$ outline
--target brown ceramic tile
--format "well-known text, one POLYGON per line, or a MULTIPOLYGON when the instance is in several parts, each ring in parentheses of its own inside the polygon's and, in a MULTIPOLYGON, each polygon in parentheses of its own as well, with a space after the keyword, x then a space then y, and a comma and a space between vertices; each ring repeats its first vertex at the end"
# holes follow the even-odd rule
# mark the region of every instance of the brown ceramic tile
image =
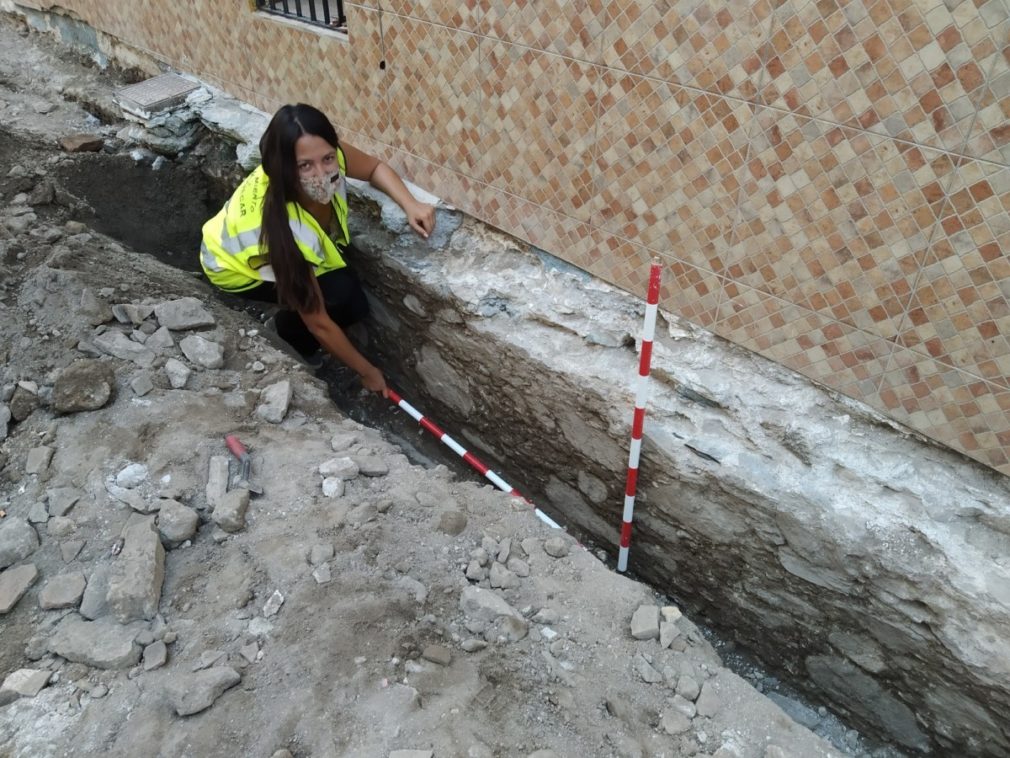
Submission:
POLYGON ((1010 5, 1002 0, 991 0, 980 7, 980 16, 992 25, 993 31, 991 37, 984 37, 976 52, 980 68, 987 72, 986 82, 976 103, 977 115, 964 150, 967 155, 1010 165, 1010 18, 1010 5))
POLYGON ((949 192, 950 202, 944 213, 911 301, 907 318, 900 334, 901 344, 989 381, 1010 387, 1010 266, 1006 254, 1010 247, 1010 169, 968 159, 960 167, 949 192))
POLYGON ((770 105, 934 147, 955 150, 960 148, 966 139, 984 83, 984 63, 998 44, 983 0, 920 1, 916 0, 785 0, 774 12, 761 97, 763 102, 770 105))
POLYGON ((515 45, 489 41, 482 50, 483 124, 484 141, 480 150, 483 180, 494 187, 522 196, 533 203, 588 221, 588 205, 593 193, 592 151, 596 124, 596 104, 601 84, 600 69, 577 61, 515 45))
POLYGON ((479 17, 480 11, 478 0, 383 0, 382 7, 388 12, 443 25, 450 28, 473 32, 479 31, 479 17))
POLYGON ((892 347, 889 342, 752 288, 728 281, 719 309, 719 319, 712 329, 721 336, 801 373, 811 379, 854 398, 862 398, 875 391, 886 366, 892 347))
POLYGON ((762 70, 759 51, 768 33, 772 2, 745 0, 609 0, 602 4, 603 40, 600 60, 604 65, 633 73, 657 77, 676 84, 704 89, 711 92, 748 99, 755 99, 762 70))
POLYGON ((745 162, 752 117, 752 107, 740 101, 691 90, 654 79, 608 70, 605 74, 597 141, 597 178, 591 206, 593 224, 664 254, 711 270, 720 271, 736 213, 739 172, 745 162))
POLYGON ((387 16, 384 33, 385 39, 391 123, 390 141, 433 162, 472 176, 477 174, 481 145, 480 39, 475 35, 404 17, 387 16))
POLYGON ((915 430, 941 443, 966 453, 971 457, 1006 474, 1010 473, 1010 391, 1006 387, 993 384, 911 350, 897 347, 878 394, 869 398, 872 405, 915 430))
POLYGON ((718 316, 718 306, 724 287, 722 280, 717 275, 706 269, 694 266, 684 261, 661 255, 663 266, 661 285, 660 307, 696 325, 708 328, 714 324, 718 316))
POLYGON ((759 109, 758 124, 741 190, 740 213, 724 273, 730 278, 884 338, 894 338, 943 203, 953 165, 949 155, 770 109, 759 109))
POLYGON ((604 0, 478 0, 480 11, 480 29, 482 34, 497 39, 582 60, 595 62, 598 56, 600 32, 600 6, 604 0))

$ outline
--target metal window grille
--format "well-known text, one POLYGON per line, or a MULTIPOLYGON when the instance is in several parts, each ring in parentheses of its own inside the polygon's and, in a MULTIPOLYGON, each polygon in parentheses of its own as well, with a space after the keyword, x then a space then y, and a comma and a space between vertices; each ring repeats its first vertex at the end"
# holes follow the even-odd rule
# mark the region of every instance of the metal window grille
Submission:
POLYGON ((266 12, 323 26, 342 28, 346 27, 346 19, 343 0, 257 0, 257 7, 266 12))

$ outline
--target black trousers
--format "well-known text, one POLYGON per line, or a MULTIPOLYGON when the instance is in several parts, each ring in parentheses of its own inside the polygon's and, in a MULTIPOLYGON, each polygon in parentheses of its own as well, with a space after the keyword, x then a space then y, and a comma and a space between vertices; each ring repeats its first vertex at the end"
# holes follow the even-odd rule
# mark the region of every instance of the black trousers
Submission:
MULTIPOLYGON (((318 275, 317 280, 322 293, 326 310, 332 320, 341 328, 345 328, 365 318, 369 311, 367 299, 356 274, 346 267, 318 275)), ((276 315, 275 319, 278 335, 305 357, 312 355, 321 346, 308 329, 297 312, 283 308, 276 315)), ((246 299, 277 304, 277 291, 274 282, 264 282, 254 288, 236 294, 246 299)))

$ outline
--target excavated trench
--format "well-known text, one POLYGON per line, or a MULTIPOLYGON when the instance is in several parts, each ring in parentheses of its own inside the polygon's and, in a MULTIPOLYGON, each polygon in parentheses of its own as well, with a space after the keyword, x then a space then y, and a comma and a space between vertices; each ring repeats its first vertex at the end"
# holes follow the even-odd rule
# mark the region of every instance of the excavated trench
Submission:
MULTIPOLYGON (((957 667, 940 665, 902 637, 905 633, 868 601, 859 609, 827 597, 826 606, 799 592, 790 598, 772 597, 767 584, 795 580, 773 557, 788 528, 769 515, 764 556, 750 547, 733 556, 734 532, 722 539, 701 527, 704 512, 750 511, 747 518, 761 518, 762 504, 736 482, 707 478, 692 482, 669 469, 669 462, 646 442, 640 479, 657 483, 640 494, 643 517, 636 520, 633 567, 639 577, 672 598, 713 631, 713 641, 730 664, 798 719, 852 755, 895 756, 908 752, 999 756, 1007 744, 997 702, 979 707, 983 687, 950 716, 964 725, 959 729, 913 713, 917 700, 900 700, 888 693, 913 683, 946 706, 940 694, 958 690, 957 667), (819 676, 809 640, 830 638, 838 648, 848 645, 869 661, 842 682, 828 660, 819 676), (678 504, 686 517, 660 505, 663 497, 678 504), (898 640, 892 647, 879 641, 888 634, 898 640), (768 575, 764 585, 754 577, 768 575)), ((619 473, 626 455, 608 436, 598 409, 611 401, 559 374, 548 373, 533 355, 466 326, 463 310, 448 287, 421 285, 417 277, 430 263, 409 251, 410 244, 378 223, 375 205, 363 199, 352 203, 352 231, 360 250, 354 261, 377 304, 366 352, 384 368, 393 387, 609 561, 614 559, 623 481, 619 473), (433 389, 432 375, 461 377, 469 395, 455 399, 433 389), (577 451, 567 442, 580 439, 577 451)), ((58 173, 67 190, 84 201, 81 220, 137 250, 148 252, 171 265, 195 271, 200 225, 219 208, 234 177, 198 164, 165 163, 156 170, 127 156, 97 155, 62 163, 58 173)), ((449 466, 459 477, 479 477, 392 405, 358 390, 348 370, 330 364, 322 370, 335 402, 353 418, 385 430, 416 463, 449 466)), ((678 389, 683 402, 708 403, 712 400, 686 387, 678 389)), ((492 297, 481 302, 488 317, 510 306, 492 297)), ((232 298, 229 304, 263 316, 256 306, 232 298)), ((441 215, 439 224, 459 226, 459 215, 441 215)), ((813 454, 797 442, 796 457, 813 454)), ((894 586, 898 597, 909 592, 894 586)), ((699 443, 696 454, 708 455, 699 443)))

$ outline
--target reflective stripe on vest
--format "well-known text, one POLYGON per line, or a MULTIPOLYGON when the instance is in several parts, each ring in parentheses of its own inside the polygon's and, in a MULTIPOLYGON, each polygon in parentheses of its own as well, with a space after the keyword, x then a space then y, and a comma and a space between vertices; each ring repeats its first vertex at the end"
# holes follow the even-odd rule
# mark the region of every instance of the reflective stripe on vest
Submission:
MULTIPOLYGON (((262 209, 269 181, 261 165, 245 179, 219 213, 204 224, 200 258, 202 267, 212 283, 224 290, 241 291, 253 288, 264 281, 256 269, 268 263, 268 255, 261 249, 262 209)), ((288 219, 295 242, 306 261, 312 265, 317 276, 346 266, 339 249, 311 214, 296 203, 287 203, 288 219)), ((337 156, 341 173, 332 205, 343 238, 339 243, 342 248, 349 242, 345 173, 346 167, 343 151, 337 149, 337 156)))

